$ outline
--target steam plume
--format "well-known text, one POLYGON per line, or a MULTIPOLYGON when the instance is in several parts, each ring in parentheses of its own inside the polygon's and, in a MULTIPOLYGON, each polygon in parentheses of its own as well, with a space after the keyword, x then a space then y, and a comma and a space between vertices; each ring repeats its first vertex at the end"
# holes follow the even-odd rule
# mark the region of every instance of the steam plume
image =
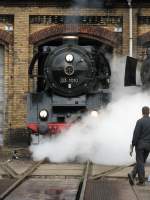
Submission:
POLYGON ((33 153, 34 160, 38 160, 47 157, 50 161, 57 162, 62 162, 71 161, 77 159, 80 161, 90 160, 96 163, 105 164, 115 164, 113 165, 122 164, 128 164, 134 162, 134 157, 130 159, 129 152, 129 146, 131 142, 134 128, 137 119, 141 117, 141 108, 146 105, 150 105, 150 97, 148 92, 142 92, 141 89, 136 87, 124 88, 122 82, 123 82, 124 66, 124 58, 120 58, 112 60, 112 87, 113 99, 111 103, 106 108, 100 109, 98 118, 93 118, 90 114, 84 117, 81 122, 78 123, 73 126, 67 131, 60 135, 49 139, 47 138, 42 139, 40 144, 36 146, 32 145, 30 149, 33 153))

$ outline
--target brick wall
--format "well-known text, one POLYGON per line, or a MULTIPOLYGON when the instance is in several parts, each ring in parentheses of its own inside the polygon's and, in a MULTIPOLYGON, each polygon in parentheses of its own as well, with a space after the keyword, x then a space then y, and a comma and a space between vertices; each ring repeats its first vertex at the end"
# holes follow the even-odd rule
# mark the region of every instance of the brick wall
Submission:
MULTIPOLYGON (((109 14, 106 10, 96 9, 81 9, 78 13, 72 9, 59 8, 51 7, 20 7, 0 7, 0 11, 1 15, 9 15, 14 16, 14 20, 12 24, 13 27, 13 31, 9 32, 5 30, 5 25, 9 25, 5 22, 0 22, 0 42, 5 45, 5 71, 4 69, 6 99, 5 104, 5 124, 4 128, 6 136, 6 139, 9 134, 8 130, 22 130, 25 128, 27 111, 26 110, 26 95, 28 91, 29 86, 28 79, 28 68, 29 62, 32 57, 34 45, 37 41, 29 43, 29 38, 31 38, 34 34, 44 30, 49 30, 51 25, 45 24, 29 24, 29 19, 31 15, 64 15, 65 12, 67 15, 104 16, 108 16, 108 14, 112 16, 123 16, 123 32, 121 33, 122 37, 122 44, 114 48, 114 52, 119 52, 124 55, 128 55, 129 43, 129 28, 128 24, 129 20, 128 13, 128 9, 119 8, 113 9, 109 14)), ((143 48, 137 46, 137 39, 140 35, 150 31, 150 25, 146 25, 140 26, 137 25, 137 15, 145 15, 149 16, 150 8, 145 8, 140 10, 140 12, 134 7, 133 14, 133 42, 134 56, 138 56, 143 50, 143 48)), ((110 25, 104 28, 110 31, 114 31, 114 26, 110 25)), ((99 38, 101 37, 100 28, 96 30, 98 30, 99 38)), ((97 29, 93 29, 94 31, 97 29)))

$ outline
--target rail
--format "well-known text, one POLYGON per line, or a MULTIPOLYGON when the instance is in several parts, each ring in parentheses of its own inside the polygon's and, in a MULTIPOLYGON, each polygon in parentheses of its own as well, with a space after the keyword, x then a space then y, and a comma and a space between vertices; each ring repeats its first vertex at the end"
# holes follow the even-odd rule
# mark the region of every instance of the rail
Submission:
MULTIPOLYGON (((110 176, 109 176, 110 174, 112 178, 117 178, 117 176, 112 176, 113 173, 118 172, 132 165, 126 166, 116 166, 108 169, 98 174, 93 176, 91 168, 93 167, 93 163, 89 161, 87 161, 82 168, 83 172, 81 170, 81 174, 78 178, 80 182, 78 189, 78 191, 76 195, 76 200, 84 200, 87 193, 86 194, 87 190, 85 190, 89 187, 87 186, 88 182, 88 179, 90 182, 90 179, 95 180, 99 179, 108 178, 109 180, 110 176)), ((7 189, 0 195, 0 200, 2 200, 10 194, 21 184, 25 181, 27 177, 31 177, 32 173, 45 161, 43 160, 41 161, 32 163, 34 164, 28 168, 27 169, 23 174, 19 175, 14 173, 14 172, 9 165, 7 167, 7 163, 4 163, 0 164, 0 165, 7 173, 10 177, 17 178, 17 180, 7 189)), ((136 199, 139 200, 140 200, 139 193, 135 184, 134 186, 130 186, 132 191, 130 192, 133 192, 136 199)), ((102 181, 103 183, 103 180, 102 181)))
MULTIPOLYGON (((104 178, 104 177, 109 175, 110 174, 115 173, 113 172, 117 172, 129 167, 133 166, 135 163, 132 164, 128 166, 121 166, 115 167, 111 169, 105 171, 99 174, 92 177, 90 178, 93 179, 97 179, 104 178)), ((139 196, 138 192, 136 188, 138 186, 132 185, 130 185, 131 188, 133 192, 135 197, 137 200, 141 200, 139 197, 139 196)))
POLYGON ((22 176, 13 184, 5 191, 0 195, 0 200, 2 200, 6 197, 19 185, 32 173, 40 166, 38 165, 41 165, 44 161, 46 159, 42 160, 38 162, 36 162, 24 172, 22 176))
POLYGON ((2 169, 2 170, 6 172, 7 175, 8 173, 8 176, 14 178, 18 178, 18 174, 9 166, 7 162, 3 163, 1 163, 0 166, 2 169))
MULTIPOLYGON (((82 187, 80 189, 81 192, 80 193, 79 199, 78 197, 76 200, 84 200, 85 192, 88 179, 92 179, 95 180, 104 178, 109 175, 113 173, 118 172, 124 169, 133 165, 134 165, 134 164, 127 166, 116 166, 110 169, 106 170, 101 173, 97 175, 92 176, 88 176, 90 175, 90 168, 92 163, 89 162, 91 161, 88 161, 86 167, 84 175, 83 184, 82 182, 82 187)), ((133 192, 136 199, 139 200, 140 200, 138 192, 136 186, 132 185, 134 186, 131 186, 132 192, 133 192)))
POLYGON ((84 199, 84 195, 85 191, 88 178, 90 170, 90 167, 92 164, 89 160, 86 165, 85 172, 83 177, 83 181, 81 190, 79 200, 83 200, 84 199))
POLYGON ((139 197, 139 195, 137 191, 136 186, 131 186, 131 188, 137 200, 141 200, 139 197))
POLYGON ((99 174, 96 175, 91 177, 91 179, 97 179, 104 178, 104 177, 109 175, 110 174, 120 171, 126 168, 130 167, 134 165, 134 162, 133 164, 125 166, 116 166, 110 169, 104 171, 99 174))

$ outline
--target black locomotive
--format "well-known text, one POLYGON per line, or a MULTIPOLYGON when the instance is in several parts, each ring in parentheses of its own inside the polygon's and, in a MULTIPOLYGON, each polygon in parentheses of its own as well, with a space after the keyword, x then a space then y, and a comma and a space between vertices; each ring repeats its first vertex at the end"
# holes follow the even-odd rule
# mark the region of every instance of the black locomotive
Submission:
POLYGON ((88 112, 96 113, 96 111, 109 102, 111 95, 109 88, 111 72, 109 63, 104 54, 101 48, 93 45, 78 45, 78 38, 74 36, 67 36, 63 38, 63 44, 55 46, 55 45, 44 46, 40 47, 38 52, 34 56, 29 67, 29 74, 30 78, 37 77, 37 88, 35 92, 30 92, 28 96, 28 114, 27 127, 34 133, 44 134, 48 132, 52 134, 55 133, 60 132, 62 128, 69 126, 72 123, 82 117, 83 113, 88 112), (38 66, 34 67, 37 60, 38 62, 38 66), (32 73, 36 71, 36 74, 32 73))

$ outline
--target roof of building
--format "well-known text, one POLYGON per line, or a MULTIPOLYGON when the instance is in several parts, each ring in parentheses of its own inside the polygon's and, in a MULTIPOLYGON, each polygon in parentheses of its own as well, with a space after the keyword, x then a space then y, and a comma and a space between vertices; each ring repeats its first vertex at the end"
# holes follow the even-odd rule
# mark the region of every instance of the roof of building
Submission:
MULTIPOLYGON (((83 0, 85 1, 79 0, 0 0, 0 5, 5 6, 57 6, 55 5, 60 6, 66 7, 64 6, 78 5, 82 7, 109 7, 107 8, 116 7, 124 7, 128 6, 128 3, 126 3, 130 0, 91 0, 83 0)), ((150 6, 150 0, 131 0, 133 6, 136 7, 141 7, 150 6)))

